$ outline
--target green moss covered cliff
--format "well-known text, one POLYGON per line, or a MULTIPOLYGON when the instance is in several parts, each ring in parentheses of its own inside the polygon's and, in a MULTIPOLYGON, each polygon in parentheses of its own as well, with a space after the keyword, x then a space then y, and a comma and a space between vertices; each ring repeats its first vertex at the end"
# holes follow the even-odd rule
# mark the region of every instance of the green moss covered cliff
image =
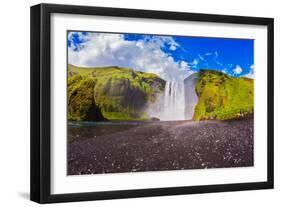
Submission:
POLYGON ((225 120, 238 118, 253 115, 254 105, 254 83, 252 79, 244 78, 243 77, 239 78, 229 76, 221 72, 209 70, 201 70, 199 73, 199 79, 195 87, 196 92, 198 96, 198 102, 195 108, 193 119, 198 120, 205 120, 210 119, 225 120))
POLYGON ((154 74, 141 72, 128 68, 122 68, 114 66, 110 67, 94 68, 84 68, 68 65, 68 120, 73 121, 93 121, 116 120, 141 120, 150 118, 145 112, 147 104, 155 101, 158 94, 164 92, 165 81, 156 75, 154 74))

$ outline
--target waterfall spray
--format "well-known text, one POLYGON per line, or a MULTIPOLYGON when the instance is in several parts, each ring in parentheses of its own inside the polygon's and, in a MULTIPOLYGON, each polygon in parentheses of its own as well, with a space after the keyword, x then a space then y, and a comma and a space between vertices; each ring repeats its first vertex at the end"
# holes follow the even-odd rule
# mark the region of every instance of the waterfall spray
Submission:
POLYGON ((185 119, 184 112, 185 105, 184 88, 184 81, 180 79, 179 79, 175 81, 167 81, 165 87, 164 95, 163 112, 160 116, 161 121, 162 120, 183 120, 185 119))

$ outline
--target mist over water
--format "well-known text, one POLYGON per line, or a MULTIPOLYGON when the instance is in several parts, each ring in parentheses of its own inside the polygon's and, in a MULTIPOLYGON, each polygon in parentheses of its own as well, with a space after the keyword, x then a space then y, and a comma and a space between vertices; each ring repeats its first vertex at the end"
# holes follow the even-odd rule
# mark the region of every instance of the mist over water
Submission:
POLYGON ((184 88, 185 106, 184 112, 185 114, 185 119, 190 120, 193 118, 195 107, 198 101, 198 98, 195 89, 196 84, 198 80, 198 75, 199 74, 195 73, 191 75, 184 80, 184 88))

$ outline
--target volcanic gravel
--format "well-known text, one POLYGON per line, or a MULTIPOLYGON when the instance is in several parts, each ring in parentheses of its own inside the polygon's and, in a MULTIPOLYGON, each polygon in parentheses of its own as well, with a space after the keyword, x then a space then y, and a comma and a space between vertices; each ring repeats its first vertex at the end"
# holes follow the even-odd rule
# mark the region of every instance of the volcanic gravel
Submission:
POLYGON ((254 131, 252 118, 247 119, 223 122, 215 121, 199 121, 201 122, 185 121, 151 122, 132 127, 126 130, 109 133, 100 133, 96 135, 91 128, 83 127, 75 130, 69 131, 69 136, 79 137, 68 142, 67 165, 68 175, 107 173, 133 172, 150 171, 176 170, 214 168, 239 167, 253 166, 253 141, 254 131), (83 138, 79 138, 82 129, 84 131, 83 138))

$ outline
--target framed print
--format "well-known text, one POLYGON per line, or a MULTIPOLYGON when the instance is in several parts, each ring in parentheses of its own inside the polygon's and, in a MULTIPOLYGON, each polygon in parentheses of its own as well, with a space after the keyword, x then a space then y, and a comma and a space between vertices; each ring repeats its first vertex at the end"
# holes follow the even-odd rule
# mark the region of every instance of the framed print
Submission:
POLYGON ((215 192, 262 189, 273 189, 273 19, 266 18, 218 15, 110 8, 44 4, 31 6, 31 200, 42 203, 78 201, 215 192))

